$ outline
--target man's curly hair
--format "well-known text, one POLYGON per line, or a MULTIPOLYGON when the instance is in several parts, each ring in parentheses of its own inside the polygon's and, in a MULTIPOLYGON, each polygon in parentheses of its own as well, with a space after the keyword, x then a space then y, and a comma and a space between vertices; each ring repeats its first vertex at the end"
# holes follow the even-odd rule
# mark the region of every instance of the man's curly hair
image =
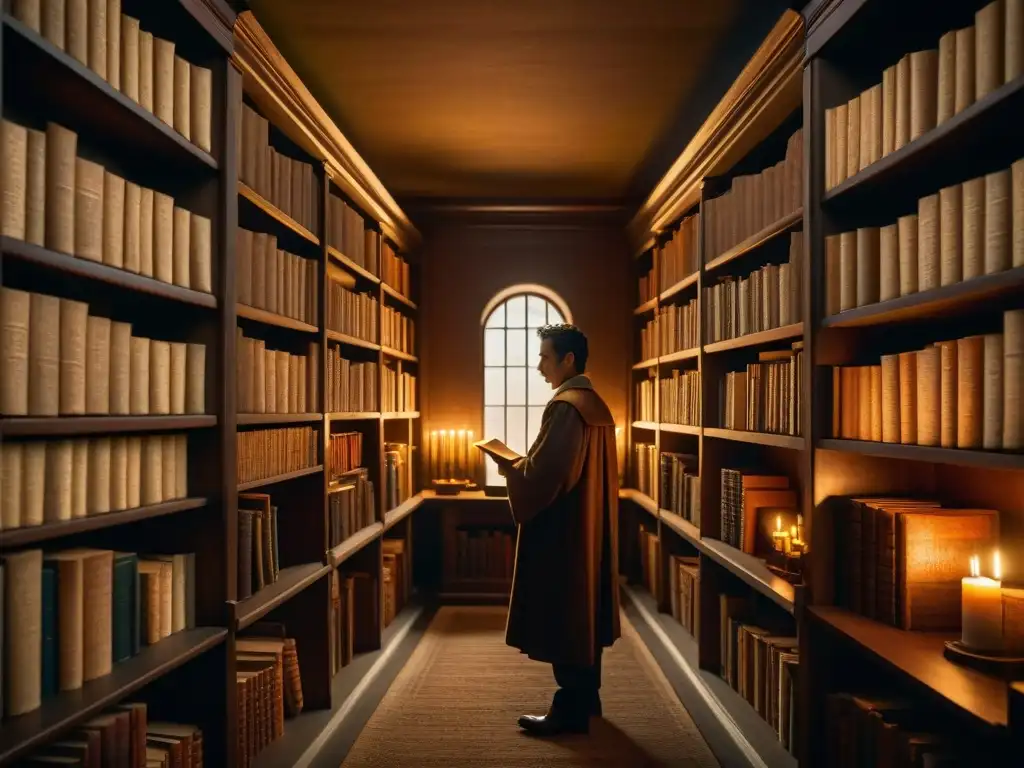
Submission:
POLYGON ((537 330, 538 337, 542 340, 550 340, 559 361, 563 360, 568 353, 573 352, 576 373, 581 374, 585 372, 587 360, 589 355, 587 338, 579 328, 570 324, 554 324, 542 327, 537 330))

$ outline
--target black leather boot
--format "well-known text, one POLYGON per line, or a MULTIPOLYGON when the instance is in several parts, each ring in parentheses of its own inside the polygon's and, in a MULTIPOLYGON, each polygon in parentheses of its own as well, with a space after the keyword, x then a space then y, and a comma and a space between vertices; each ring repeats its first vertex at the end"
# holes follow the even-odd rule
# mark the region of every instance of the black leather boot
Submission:
POLYGON ((552 710, 545 716, 521 715, 518 720, 518 726, 531 735, 542 737, 550 737, 562 734, 587 734, 589 730, 589 717, 585 715, 577 715, 567 716, 552 710))

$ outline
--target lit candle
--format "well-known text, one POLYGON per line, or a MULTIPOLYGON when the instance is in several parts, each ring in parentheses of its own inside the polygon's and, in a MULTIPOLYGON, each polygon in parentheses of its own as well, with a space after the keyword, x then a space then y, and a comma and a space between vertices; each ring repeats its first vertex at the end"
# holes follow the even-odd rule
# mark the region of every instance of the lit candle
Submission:
POLYGON ((448 449, 446 478, 450 480, 454 479, 455 471, 455 430, 448 430, 448 449))
POLYGON ((472 482, 476 482, 476 457, 477 451, 472 445, 474 441, 474 434, 472 430, 467 432, 468 471, 468 479, 472 482))
POLYGON ((459 430, 457 434, 457 443, 458 451, 457 462, 456 479, 461 480, 465 480, 467 473, 466 434, 465 430, 459 430))
POLYGON ((776 521, 776 529, 772 534, 773 540, 773 544, 777 550, 788 553, 790 549, 790 537, 789 532, 783 530, 781 516, 777 516, 776 521))
POLYGON ((430 431, 430 441, 428 453, 429 471, 429 480, 432 481, 439 478, 438 466, 439 458, 439 438, 437 430, 430 431))
POLYGON ((1001 578, 1001 566, 999 552, 993 555, 993 578, 980 576, 980 561, 977 555, 970 557, 970 576, 962 579, 962 641, 965 646, 977 650, 1000 650, 1003 644, 1001 578))

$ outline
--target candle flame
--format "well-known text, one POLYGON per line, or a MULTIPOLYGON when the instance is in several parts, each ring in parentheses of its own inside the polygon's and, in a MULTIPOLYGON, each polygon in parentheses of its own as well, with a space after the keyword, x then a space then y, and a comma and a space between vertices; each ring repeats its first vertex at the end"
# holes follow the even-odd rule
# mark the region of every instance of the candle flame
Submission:
POLYGON ((431 432, 431 436, 434 437, 435 437, 438 435, 438 431, 436 430, 432 430, 431 432))
POLYGON ((999 551, 997 550, 993 555, 993 578, 996 580, 1001 580, 1002 573, 1001 572, 1001 560, 999 551))
POLYGON ((791 525, 791 531, 790 531, 792 538, 796 539, 797 537, 797 526, 793 525, 792 527, 791 525))
POLYGON ((776 521, 776 531, 781 531, 782 529, 782 525, 781 516, 777 516, 776 521))
POLYGON ((448 431, 449 437, 454 437, 455 433, 455 430, 450 430, 448 431))
POLYGON ((464 436, 466 434, 465 430, 459 430, 458 434, 459 434, 460 437, 464 436))
POLYGON ((969 565, 970 571, 970 576, 973 578, 977 578, 980 574, 980 563, 978 555, 974 555, 970 557, 969 565))

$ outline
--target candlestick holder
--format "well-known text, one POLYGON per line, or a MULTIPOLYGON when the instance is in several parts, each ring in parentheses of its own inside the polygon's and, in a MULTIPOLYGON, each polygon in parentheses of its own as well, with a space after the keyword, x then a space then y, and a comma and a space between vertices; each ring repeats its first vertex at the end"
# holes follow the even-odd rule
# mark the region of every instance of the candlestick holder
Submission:
POLYGON ((1024 679, 1024 657, 1017 653, 998 650, 982 650, 969 648, 960 641, 946 641, 943 653, 946 659, 958 665, 970 668, 989 676, 1009 681, 1024 679))
POLYGON ((766 562, 768 569, 776 575, 793 584, 801 584, 803 577, 803 558, 801 553, 786 553, 778 551, 773 551, 772 555, 766 562))
POLYGON ((475 483, 469 480, 442 479, 432 481, 431 485, 436 494, 440 496, 456 496, 464 491, 477 489, 475 483))

